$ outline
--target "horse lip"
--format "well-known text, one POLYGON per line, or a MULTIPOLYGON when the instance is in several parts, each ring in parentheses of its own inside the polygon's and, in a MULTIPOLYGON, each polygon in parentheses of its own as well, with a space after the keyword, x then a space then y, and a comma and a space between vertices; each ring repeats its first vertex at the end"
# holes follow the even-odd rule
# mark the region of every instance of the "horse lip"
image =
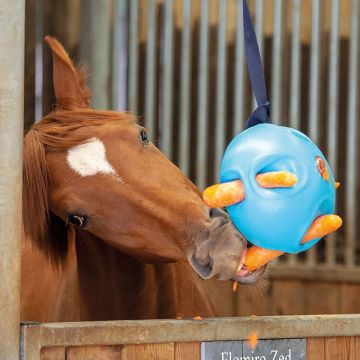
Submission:
POLYGON ((236 272, 235 270, 235 274, 240 274, 243 270, 244 265, 247 252, 247 248, 245 247, 240 259, 240 262, 238 266, 236 272))
POLYGON ((248 271, 246 267, 246 266, 241 268, 241 269, 236 271, 234 275, 234 280, 241 284, 250 284, 248 285, 254 284, 260 279, 262 274, 264 273, 266 266, 267 265, 264 265, 257 269, 253 272, 248 271))

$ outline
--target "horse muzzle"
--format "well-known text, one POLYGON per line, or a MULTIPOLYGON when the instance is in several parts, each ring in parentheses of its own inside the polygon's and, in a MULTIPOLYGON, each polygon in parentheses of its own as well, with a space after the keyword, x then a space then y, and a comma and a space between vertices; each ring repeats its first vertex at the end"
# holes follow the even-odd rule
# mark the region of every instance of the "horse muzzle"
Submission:
POLYGON ((204 279, 216 278, 220 280, 234 280, 242 284, 255 284, 263 274, 265 267, 260 268, 252 273, 245 271, 243 265, 247 249, 247 241, 236 229, 227 214, 223 211, 219 209, 210 209, 210 215, 211 221, 205 239, 195 239, 194 243, 195 245, 188 253, 187 257, 194 270, 204 279))

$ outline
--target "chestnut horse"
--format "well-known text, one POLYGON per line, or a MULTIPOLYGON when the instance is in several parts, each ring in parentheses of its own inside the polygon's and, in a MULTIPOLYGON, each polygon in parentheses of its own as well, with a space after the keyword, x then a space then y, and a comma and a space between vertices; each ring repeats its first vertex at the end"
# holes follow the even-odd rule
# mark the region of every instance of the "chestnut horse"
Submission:
POLYGON ((164 318, 217 315, 203 279, 236 280, 240 283, 256 283, 264 269, 239 277, 236 272, 247 249, 247 242, 236 230, 225 213, 219 210, 210 210, 203 204, 199 190, 148 140, 146 132, 130 114, 111 111, 97 111, 89 108, 90 94, 84 83, 84 76, 75 67, 59 42, 53 38, 46 37, 53 54, 53 79, 57 104, 55 109, 29 130, 24 141, 24 172, 23 209, 24 239, 22 249, 22 277, 21 318, 25 320, 46 321, 64 321, 164 318))

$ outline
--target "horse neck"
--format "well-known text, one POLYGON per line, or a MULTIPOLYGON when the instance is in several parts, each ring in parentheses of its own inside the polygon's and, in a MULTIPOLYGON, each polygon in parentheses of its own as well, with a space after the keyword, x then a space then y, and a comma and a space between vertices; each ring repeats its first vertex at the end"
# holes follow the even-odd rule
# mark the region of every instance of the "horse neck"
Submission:
POLYGON ((82 232, 76 235, 76 252, 81 306, 83 318, 94 320, 165 318, 173 318, 177 316, 186 317, 199 315, 206 316, 214 315, 214 312, 205 289, 195 274, 187 263, 161 264, 153 265, 142 262, 108 245, 103 241, 88 233, 82 232))

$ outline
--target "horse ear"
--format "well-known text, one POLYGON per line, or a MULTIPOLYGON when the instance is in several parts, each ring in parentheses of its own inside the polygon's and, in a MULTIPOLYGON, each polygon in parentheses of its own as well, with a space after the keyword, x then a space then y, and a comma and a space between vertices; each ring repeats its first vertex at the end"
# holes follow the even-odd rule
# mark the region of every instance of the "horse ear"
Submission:
POLYGON ((84 84, 85 76, 82 71, 77 71, 68 54, 60 43, 56 39, 46 35, 45 40, 51 49, 53 57, 53 80, 56 99, 58 107, 65 110, 70 110, 76 108, 85 108, 89 107, 90 101, 90 92, 84 84))

